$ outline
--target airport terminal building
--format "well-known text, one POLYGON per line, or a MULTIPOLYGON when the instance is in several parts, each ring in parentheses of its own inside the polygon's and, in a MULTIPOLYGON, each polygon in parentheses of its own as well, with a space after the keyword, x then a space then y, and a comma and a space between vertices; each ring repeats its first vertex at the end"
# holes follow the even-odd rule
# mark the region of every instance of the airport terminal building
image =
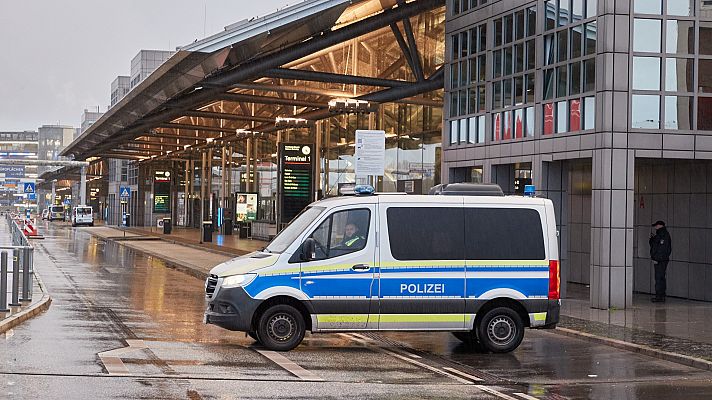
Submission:
POLYGON ((712 301, 712 250, 707 249, 712 237, 712 23, 712 7, 703 0, 500 0, 448 0, 446 26, 446 91, 443 138, 443 180, 447 182, 470 181, 497 182, 509 193, 519 192, 529 182, 535 184, 539 194, 554 200, 560 229, 562 281, 590 285, 591 307, 602 308, 631 306, 633 291, 648 293, 654 292, 654 278, 648 252, 648 240, 651 222, 664 219, 672 235, 673 251, 668 271, 668 295, 712 301))

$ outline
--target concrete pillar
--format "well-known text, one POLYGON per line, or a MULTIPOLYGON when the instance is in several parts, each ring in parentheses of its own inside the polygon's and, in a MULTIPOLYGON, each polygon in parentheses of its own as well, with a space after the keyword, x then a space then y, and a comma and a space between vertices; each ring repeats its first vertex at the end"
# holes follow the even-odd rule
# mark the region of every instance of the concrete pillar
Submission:
MULTIPOLYGON (((314 187, 317 193, 321 188, 321 160, 322 134, 323 130, 322 128, 322 124, 320 121, 316 123, 315 130, 315 155, 314 153, 315 161, 315 183, 314 187)), ((315 195, 313 200, 317 200, 318 195, 315 195)))
POLYGON ((607 148, 594 150, 593 157, 591 246, 591 278, 590 297, 591 307, 601 309, 630 307, 632 303, 633 285, 633 253, 634 171, 635 161, 634 150, 607 148))
POLYGON ((55 204, 56 196, 56 180, 53 180, 51 186, 51 204, 49 205, 53 205, 55 204))
POLYGON ((81 167, 80 172, 80 178, 79 199, 79 205, 86 205, 86 167, 81 167))

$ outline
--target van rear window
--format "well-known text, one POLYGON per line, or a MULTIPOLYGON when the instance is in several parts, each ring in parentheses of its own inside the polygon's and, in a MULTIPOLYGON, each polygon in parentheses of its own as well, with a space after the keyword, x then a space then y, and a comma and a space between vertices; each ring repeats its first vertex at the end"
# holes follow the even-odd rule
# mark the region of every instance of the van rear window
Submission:
POLYGON ((539 211, 533 209, 511 208, 465 208, 465 219, 466 253, 468 260, 542 260, 546 258, 545 254, 544 239, 539 211))
POLYGON ((392 256, 399 260, 464 260, 464 237, 463 208, 431 207, 392 207, 387 210, 388 233, 392 256))

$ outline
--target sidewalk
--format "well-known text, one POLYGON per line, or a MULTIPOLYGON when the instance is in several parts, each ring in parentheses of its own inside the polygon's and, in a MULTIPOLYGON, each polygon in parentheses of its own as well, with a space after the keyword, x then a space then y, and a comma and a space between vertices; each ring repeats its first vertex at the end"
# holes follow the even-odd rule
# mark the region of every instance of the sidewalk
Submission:
MULTIPOLYGON (((218 252, 211 248, 200 248, 196 243, 183 243, 175 237, 166 235, 152 234, 148 231, 143 231, 135 228, 126 230, 107 226, 100 227, 88 227, 79 229, 94 236, 107 240, 118 242, 122 245, 144 254, 150 257, 154 257, 163 261, 170 267, 174 268, 200 279, 205 279, 212 267, 235 257, 240 254, 235 254, 218 252)), ((241 254, 247 254, 242 250, 241 254)), ((236 253, 239 250, 233 249, 236 253)))
MULTIPOLYGON (((10 312, 0 312, 0 334, 5 332, 13 328, 23 322, 48 309, 51 303, 51 298, 46 291, 44 285, 38 275, 34 275, 32 293, 32 300, 25 302, 20 302, 21 305, 16 307, 8 306, 10 312)), ((5 246, 12 245, 12 241, 10 232, 5 221, 0 220, 0 244, 5 246)), ((12 294, 12 281, 13 273, 8 273, 8 285, 7 304, 11 304, 12 294)), ((12 253, 8 250, 8 269, 11 270, 12 266, 12 253)))
POLYGON ((223 252, 229 255, 240 256, 255 251, 259 250, 267 246, 268 242, 250 239, 241 239, 236 235, 226 235, 214 233, 212 242, 200 243, 200 229, 195 228, 173 227, 171 234, 166 235, 162 233, 162 229, 151 227, 131 227, 126 230, 135 234, 146 235, 150 235, 161 238, 163 240, 173 241, 177 243, 198 246, 202 248, 223 252))
POLYGON ((623 310, 597 310, 589 307, 588 288, 583 285, 569 284, 568 298, 562 300, 561 316, 557 332, 588 339, 632 351, 638 352, 695 367, 712 370, 712 303, 674 298, 668 298, 666 303, 650 303, 651 294, 634 294, 633 307, 623 310))

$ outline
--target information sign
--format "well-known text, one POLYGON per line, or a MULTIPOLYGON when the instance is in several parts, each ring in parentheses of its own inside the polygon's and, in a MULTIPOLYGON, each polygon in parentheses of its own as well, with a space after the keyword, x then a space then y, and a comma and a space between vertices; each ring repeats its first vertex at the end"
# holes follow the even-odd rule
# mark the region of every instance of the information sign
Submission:
POLYGON ((20 166, 6 165, 4 166, 0 166, 0 173, 4 174, 4 177, 11 178, 25 178, 25 166, 20 166))
POLYGON ((367 130, 356 130, 355 141, 356 139, 355 150, 355 176, 384 176, 385 154, 385 131, 367 130))
POLYGON ((279 149, 279 184, 280 224, 288 223, 312 201, 312 195, 314 191, 314 183, 313 179, 314 169, 313 144, 281 143, 279 149))
POLYGON ((155 171, 154 176, 153 195, 154 193, 153 210, 154 213, 170 213, 170 199, 171 179, 171 175, 169 171, 155 171))

